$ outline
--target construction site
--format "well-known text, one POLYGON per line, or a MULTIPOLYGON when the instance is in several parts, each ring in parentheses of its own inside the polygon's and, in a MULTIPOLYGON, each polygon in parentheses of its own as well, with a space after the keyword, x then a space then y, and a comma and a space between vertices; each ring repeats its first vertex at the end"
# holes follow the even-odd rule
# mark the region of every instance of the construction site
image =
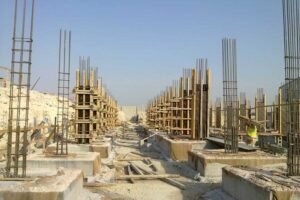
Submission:
MULTIPOLYGON (((0 200, 134 200, 292 200, 300 199, 300 19, 300 0, 276 0, 279 10, 277 14, 282 19, 275 22, 283 29, 282 40, 275 41, 282 47, 279 56, 284 65, 265 74, 259 71, 254 79, 264 78, 277 93, 269 93, 267 85, 258 85, 255 79, 246 87, 240 72, 244 70, 239 61, 240 52, 247 48, 239 48, 239 37, 228 37, 226 30, 217 42, 219 58, 197 58, 188 61, 191 67, 180 67, 182 71, 179 76, 169 80, 168 73, 163 74, 163 69, 156 74, 169 84, 163 86, 159 80, 151 80, 151 85, 161 89, 149 98, 151 88, 146 88, 148 72, 144 72, 141 76, 132 72, 137 78, 129 84, 133 89, 127 88, 125 83, 129 78, 117 68, 105 70, 99 66, 98 52, 92 53, 94 43, 89 43, 89 37, 79 35, 82 31, 69 24, 59 27, 58 20, 51 24, 46 23, 48 17, 44 7, 59 5, 54 1, 16 0, 4 0, 0 2, 0 8, 10 5, 6 12, 12 19, 0 19, 0 25, 5 24, 12 28, 8 39, 0 30, 0 42, 5 41, 10 44, 11 49, 0 48, 0 200), (114 87, 122 88, 121 92, 148 97, 147 101, 139 105, 126 104, 123 96, 110 91, 118 91, 114 87), (53 46, 51 41, 41 41, 41 35, 36 30, 36 25, 47 24, 55 30, 56 35, 49 36, 56 42, 53 46), (278 85, 271 84, 276 70, 283 76, 278 85), (48 49, 56 49, 45 57, 40 57, 42 49, 48 49), (86 56, 84 47, 78 44, 82 40, 87 40, 88 51, 86 56), (219 59, 221 66, 210 65, 210 59, 219 59), (112 76, 123 77, 118 81, 108 81, 112 76), (250 88, 256 91, 252 96, 243 88, 250 88), (47 67, 46 62, 52 60, 55 66, 47 67), (51 92, 46 88, 54 86, 54 90, 51 92), (143 92, 139 91, 135 88, 143 87, 143 92), (57 81, 51 83, 51 76, 57 81), (35 19, 44 15, 45 19, 35 19), (34 65, 36 59, 38 64, 34 65)), ((64 10, 60 13, 57 7, 57 17, 72 15, 85 9, 86 4, 93 10, 84 13, 87 17, 96 13, 92 8, 96 1, 76 2, 77 7, 69 2, 62 1, 64 10)), ((78 26, 86 23, 92 26, 99 19, 81 20, 74 18, 78 26)), ((103 62, 118 62, 110 57, 103 62)), ((53 30, 49 28, 44 29, 42 35, 53 30)), ((117 41, 121 48, 127 41, 117 41)), ((148 14, 150 8, 139 12, 148 14)), ((171 7, 169 11, 173 15, 175 7, 171 7)), ((108 35, 122 34, 111 31, 108 35)), ((116 6, 116 13, 123 12, 116 6)), ((209 51, 203 43, 201 48, 209 51)), ((115 51, 106 47, 105 51, 115 51)), ((134 30, 139 26, 127 28, 134 30)), ((258 10, 258 4, 253 7, 258 10)), ((104 34, 100 31, 96 35, 104 34)))

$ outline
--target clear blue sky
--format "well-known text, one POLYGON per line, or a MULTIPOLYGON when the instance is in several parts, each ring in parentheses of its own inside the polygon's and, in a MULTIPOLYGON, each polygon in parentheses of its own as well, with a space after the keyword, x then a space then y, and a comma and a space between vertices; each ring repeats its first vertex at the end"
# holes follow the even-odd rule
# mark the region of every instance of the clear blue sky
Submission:
MULTIPOLYGON (((273 99, 279 85, 284 80, 282 15, 281 0, 113 0, 36 0, 32 69, 32 83, 40 76, 42 77, 36 88, 41 91, 56 93, 57 81, 58 34, 60 28, 72 29, 72 86, 74 86, 75 72, 78 66, 78 56, 91 56, 91 64, 99 66, 99 70, 111 92, 121 105, 142 105, 181 75, 182 68, 193 67, 196 58, 208 58, 209 64, 212 71, 212 99, 222 95, 222 69, 221 38, 226 37, 232 37, 237 39, 238 56, 238 73, 239 91, 246 91, 248 97, 253 97, 258 87, 264 87, 269 99, 273 99)), ((10 66, 13 11, 14 0, 0 0, 0 65, 10 66)))

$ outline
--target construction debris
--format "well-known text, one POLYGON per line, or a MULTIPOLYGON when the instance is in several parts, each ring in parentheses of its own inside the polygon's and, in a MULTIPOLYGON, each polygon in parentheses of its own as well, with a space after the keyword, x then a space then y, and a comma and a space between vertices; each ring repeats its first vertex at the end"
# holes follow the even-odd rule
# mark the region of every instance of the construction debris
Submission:
MULTIPOLYGON (((32 75, 39 72, 32 69, 33 31, 35 0, 15 0, 10 69, 0 66, 0 69, 10 74, 10 79, 0 76, 0 199, 6 200, 37 199, 57 200, 98 199, 172 199, 232 199, 251 200, 278 199, 276 200, 300 199, 300 162, 300 34, 300 0, 282 0, 283 14, 285 75, 284 84, 280 85, 274 101, 267 105, 267 92, 260 85, 251 103, 245 92, 238 93, 237 53, 236 39, 226 38, 222 39, 222 77, 212 80, 223 85, 223 96, 217 98, 215 103, 211 101, 211 70, 207 59, 199 59, 189 68, 184 68, 181 76, 148 102, 147 109, 143 106, 120 106, 99 75, 97 66, 91 65, 90 58, 79 57, 79 65, 75 77, 75 84, 71 86, 72 80, 71 31, 60 30, 58 56, 57 95, 32 91, 43 76, 39 74, 35 77, 35 83, 31 84, 32 75), (74 97, 69 93, 72 86, 74 97)), ((76 41, 85 39, 77 34, 76 41)), ((122 90, 129 90, 124 83, 122 90)), ((49 52, 49 58, 40 60, 52 60, 49 52)), ((213 70, 219 70, 215 65, 213 70)))

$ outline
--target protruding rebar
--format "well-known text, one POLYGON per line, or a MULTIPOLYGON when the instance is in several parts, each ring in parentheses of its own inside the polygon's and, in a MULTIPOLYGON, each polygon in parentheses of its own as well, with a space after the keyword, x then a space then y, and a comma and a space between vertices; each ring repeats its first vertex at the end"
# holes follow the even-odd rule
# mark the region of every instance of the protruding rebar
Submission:
POLYGON ((28 130, 28 125, 30 90, 31 63, 32 43, 33 29, 34 7, 34 0, 29 1, 23 0, 23 9, 18 10, 19 4, 19 0, 16 0, 15 3, 13 36, 11 68, 10 90, 9 101, 8 133, 7 148, 7 154, 6 177, 26 177, 27 150, 28 146, 28 140, 27 136, 28 130), (27 6, 27 4, 31 4, 31 6, 27 6), (21 15, 17 15, 19 11, 21 15), (21 20, 21 24, 17 22, 21 20), (22 169, 20 174, 20 168, 22 169), (30 13, 28 16, 27 12, 30 13))
POLYGON ((236 49, 236 39, 230 39, 226 38, 222 40, 223 69, 223 90, 224 112, 224 127, 225 131, 224 132, 225 152, 230 153, 234 153, 238 152, 238 108, 237 85, 237 72, 236 49))
MULTIPOLYGON (((57 114, 56 121, 57 119, 56 140, 57 143, 56 148, 56 154, 60 155, 64 155, 68 154, 68 141, 69 119, 69 101, 70 79, 70 72, 71 40, 71 31, 67 32, 65 29, 64 31, 60 30, 59 43, 58 69, 58 97, 57 114)), ((80 60, 81 62, 81 57, 80 60)))
POLYGON ((284 47, 285 69, 285 81, 287 86, 286 91, 282 91, 288 95, 286 100, 288 105, 286 109, 286 130, 288 142, 288 152, 287 165, 288 175, 293 176, 300 176, 300 143, 299 110, 299 106, 300 88, 298 80, 300 76, 300 30, 299 32, 300 23, 299 0, 283 0, 283 14, 284 36, 284 47))

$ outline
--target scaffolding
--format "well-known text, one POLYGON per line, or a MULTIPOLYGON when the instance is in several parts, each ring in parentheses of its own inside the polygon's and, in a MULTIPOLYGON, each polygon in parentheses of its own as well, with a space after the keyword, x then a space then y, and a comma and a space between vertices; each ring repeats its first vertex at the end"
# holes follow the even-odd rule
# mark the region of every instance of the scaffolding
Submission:
POLYGON ((223 76, 223 90, 224 112, 224 133, 225 153, 237 153, 238 151, 238 111, 237 82, 237 72, 236 49, 236 39, 231 39, 226 38, 222 40, 223 76))
POLYGON ((34 7, 34 0, 28 1, 22 1, 16 0, 15 3, 14 18, 14 22, 12 50, 11 71, 10 85, 9 104, 8 134, 7 149, 7 154, 6 177, 26 177, 26 165, 27 153, 28 139, 27 135, 28 131, 28 114, 29 110, 30 88, 31 64, 32 42, 34 7))
POLYGON ((59 52, 58 67, 59 65, 58 72, 58 95, 57 116, 56 121, 57 125, 56 134, 56 155, 64 155, 68 154, 68 144, 69 116, 69 101, 70 79, 70 72, 71 38, 71 31, 65 31, 60 30, 59 43, 59 52))
POLYGON ((300 147, 299 112, 299 102, 300 92, 299 81, 296 80, 300 77, 300 30, 299 32, 300 23, 299 0, 283 0, 283 14, 284 36, 284 47, 285 69, 285 81, 287 86, 286 89, 287 98, 286 101, 288 105, 286 108, 286 129, 288 145, 288 150, 287 167, 288 175, 293 176, 300 176, 300 147))

